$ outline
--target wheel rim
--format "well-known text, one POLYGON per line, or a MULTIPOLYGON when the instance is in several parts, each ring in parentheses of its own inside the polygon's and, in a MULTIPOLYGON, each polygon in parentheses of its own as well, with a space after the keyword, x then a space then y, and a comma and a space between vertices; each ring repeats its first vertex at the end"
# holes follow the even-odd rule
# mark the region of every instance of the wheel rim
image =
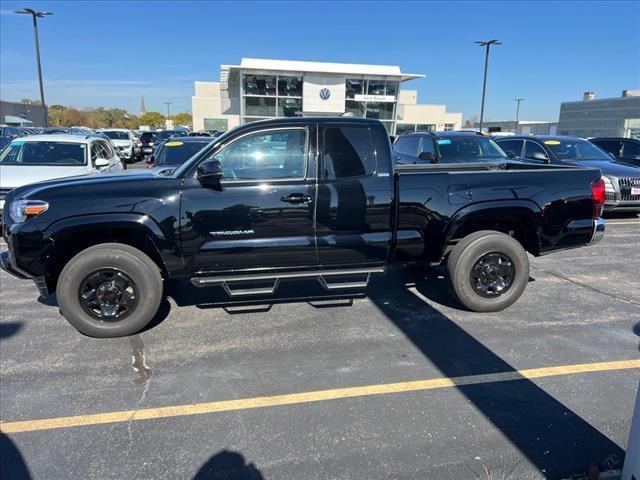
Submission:
POLYGON ((503 253, 499 252, 490 252, 478 258, 471 270, 470 277, 471 284, 475 292, 480 295, 487 298, 494 298, 503 295, 511 286, 515 277, 515 268, 512 259, 503 253))
POLYGON ((82 282, 79 289, 79 301, 84 310, 93 317, 102 321, 119 321, 125 318, 134 311, 138 303, 138 289, 132 278, 125 272, 116 268, 105 268, 90 273, 82 282))

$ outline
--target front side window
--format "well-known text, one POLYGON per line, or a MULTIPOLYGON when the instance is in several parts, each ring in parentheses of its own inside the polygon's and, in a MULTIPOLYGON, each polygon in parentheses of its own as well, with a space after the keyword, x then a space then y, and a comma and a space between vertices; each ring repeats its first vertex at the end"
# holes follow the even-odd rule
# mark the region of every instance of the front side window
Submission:
POLYGON ((420 139, 418 136, 412 135, 398 138, 395 145, 395 150, 401 153, 417 156, 420 139))
POLYGON ((617 157, 620 156, 621 146, 621 142, 618 140, 600 140, 594 143, 599 147, 610 153, 611 153, 617 157))
POLYGON ((286 130, 274 130, 250 134, 231 143, 215 154, 215 159, 221 162, 224 180, 262 180, 304 178, 305 174, 307 145, 307 131, 302 129, 288 129, 286 130))
POLYGON ((81 166, 86 164, 86 145, 78 143, 48 142, 47 141, 29 142, 18 140, 14 140, 1 151, 0 156, 0 164, 5 165, 12 165, 35 166, 41 165, 56 166, 81 166))
POLYGON ((330 127, 325 129, 324 136, 323 177, 333 179, 367 175, 373 173, 375 169, 374 144, 370 129, 365 127, 330 127))
POLYGON ((622 156, 628 158, 636 158, 636 159, 640 157, 640 143, 629 141, 625 141, 623 144, 622 156))
POLYGON ((489 138, 478 135, 469 135, 453 136, 448 137, 440 136, 436 141, 439 152, 439 162, 444 163, 466 163, 483 162, 501 159, 505 159, 506 155, 496 143, 489 138))
POLYGON ((525 146, 524 157, 534 159, 534 155, 538 154, 538 156, 542 155, 546 158, 548 156, 545 150, 538 144, 534 142, 530 141, 526 141, 525 146))
POLYGON ((435 147, 432 138, 426 136, 421 137, 420 153, 430 153, 434 155, 435 157, 435 147))
POLYGON ((497 142, 502 149, 507 153, 512 152, 516 156, 520 156, 522 148, 523 140, 505 140, 497 142))

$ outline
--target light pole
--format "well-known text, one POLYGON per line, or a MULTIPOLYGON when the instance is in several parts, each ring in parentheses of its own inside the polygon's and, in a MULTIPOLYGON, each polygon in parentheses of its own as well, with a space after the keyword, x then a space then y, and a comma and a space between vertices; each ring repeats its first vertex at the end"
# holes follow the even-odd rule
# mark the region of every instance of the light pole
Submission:
POLYGON ((482 131, 483 122, 484 114, 484 107, 486 90, 487 74, 488 65, 489 57, 489 52, 491 45, 500 45, 503 43, 496 39, 488 41, 475 41, 475 43, 482 47, 486 47, 484 71, 483 89, 482 94, 481 109, 479 127, 481 133, 482 131))
POLYGON ((34 29, 36 52, 38 72, 41 103, 44 113, 44 126, 48 127, 48 115, 45 102, 40 55, 38 31, 37 28, 37 18, 43 18, 44 16, 53 15, 53 13, 44 11, 36 11, 29 8, 25 8, 21 10, 16 10, 15 13, 22 14, 27 14, 32 16, 34 29))
POLYGON ((515 120, 515 124, 514 133, 519 133, 517 132, 519 117, 519 113, 520 103, 525 100, 522 98, 515 98, 514 101, 517 102, 517 106, 515 120))
POLYGON ((169 128, 170 116, 170 105, 173 103, 171 102, 164 102, 164 103, 167 107, 167 128, 169 128))

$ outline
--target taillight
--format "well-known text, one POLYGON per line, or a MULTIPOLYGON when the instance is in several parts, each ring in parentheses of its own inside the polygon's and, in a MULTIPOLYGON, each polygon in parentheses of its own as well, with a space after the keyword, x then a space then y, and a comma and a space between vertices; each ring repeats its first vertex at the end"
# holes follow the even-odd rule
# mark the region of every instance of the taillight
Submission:
POLYGON ((605 201, 605 184, 604 179, 600 178, 591 184, 591 189, 593 205, 593 218, 597 218, 601 216, 603 208, 605 201))

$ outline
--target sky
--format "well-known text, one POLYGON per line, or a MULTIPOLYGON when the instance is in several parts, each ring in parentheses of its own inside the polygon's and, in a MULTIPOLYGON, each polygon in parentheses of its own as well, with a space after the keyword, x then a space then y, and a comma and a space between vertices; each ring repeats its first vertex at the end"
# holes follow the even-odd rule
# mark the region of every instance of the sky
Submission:
POLYGON ((243 57, 396 65, 404 72, 426 74, 425 78, 404 83, 404 89, 418 89, 418 103, 446 104, 449 112, 462 112, 465 119, 479 115, 485 51, 473 41, 499 39, 504 43, 491 49, 485 115, 490 120, 513 120, 515 113, 515 97, 525 98, 520 111, 520 120, 557 120, 561 101, 580 100, 584 91, 594 90, 599 98, 618 97, 625 88, 640 88, 640 2, 587 2, 388 2, 308 2, 108 1, 1 1, 0 6, 0 97, 4 100, 39 99, 33 32, 30 17, 13 13, 17 9, 28 7, 55 13, 38 21, 46 102, 77 107, 120 107, 137 114, 143 95, 147 111, 167 112, 165 102, 172 102, 171 113, 190 110, 194 81, 218 81, 220 64, 238 64, 243 57))

